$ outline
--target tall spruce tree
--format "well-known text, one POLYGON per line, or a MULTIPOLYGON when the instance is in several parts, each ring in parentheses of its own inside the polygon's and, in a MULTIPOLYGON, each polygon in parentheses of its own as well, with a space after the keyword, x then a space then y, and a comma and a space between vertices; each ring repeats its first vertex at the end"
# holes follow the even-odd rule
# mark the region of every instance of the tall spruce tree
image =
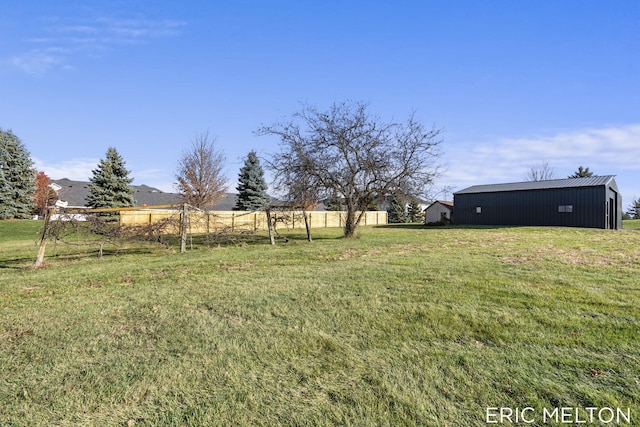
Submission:
POLYGON ((401 201, 396 197, 394 196, 389 203, 389 206, 387 210, 388 214, 388 223, 406 223, 408 220, 407 211, 405 202, 401 201))
POLYGON ((35 190, 35 172, 32 159, 20 139, 9 130, 5 131, 0 128, 0 219, 21 218, 29 218, 34 210, 33 197, 35 190))
POLYGON ((106 158, 101 160, 96 169, 92 171, 93 175, 90 179, 89 187, 90 193, 87 199, 87 204, 92 207, 97 208, 126 207, 131 207, 135 205, 135 201, 133 196, 134 190, 130 185, 134 178, 129 178, 129 172, 125 167, 125 162, 115 148, 109 147, 106 154, 106 158))
POLYGON ((414 223, 418 222, 422 222, 423 218, 422 217, 422 212, 417 200, 416 199, 412 199, 407 209, 407 214, 408 222, 414 223))
POLYGON ((244 165, 240 170, 238 180, 238 186, 236 187, 238 194, 236 204, 234 209, 238 210, 253 211, 265 208, 271 200, 270 196, 266 193, 267 187, 264 177, 264 173, 259 160, 255 151, 251 151, 247 156, 244 165))

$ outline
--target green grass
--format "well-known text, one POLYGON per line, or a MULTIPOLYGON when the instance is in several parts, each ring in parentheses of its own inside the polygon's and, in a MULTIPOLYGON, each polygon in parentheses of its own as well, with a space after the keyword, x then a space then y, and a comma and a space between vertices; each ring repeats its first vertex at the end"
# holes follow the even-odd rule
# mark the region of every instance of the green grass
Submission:
POLYGON ((623 223, 623 228, 637 229, 640 228, 640 219, 635 219, 637 220, 624 220, 623 223))
POLYGON ((301 233, 288 233, 289 241, 272 247, 260 239, 243 244, 208 247, 198 243, 185 255, 153 244, 113 249, 99 261, 96 248, 49 243, 45 268, 33 269, 40 222, 5 221, 0 223, 0 414, 2 425, 56 425, 135 426, 176 425, 336 425, 483 426, 487 407, 533 407, 541 414, 542 408, 595 406, 631 409, 633 425, 640 425, 640 231, 632 228, 619 231, 557 228, 477 228, 394 226, 358 229, 358 239, 340 239, 340 230, 314 230, 314 243, 308 244, 301 233))

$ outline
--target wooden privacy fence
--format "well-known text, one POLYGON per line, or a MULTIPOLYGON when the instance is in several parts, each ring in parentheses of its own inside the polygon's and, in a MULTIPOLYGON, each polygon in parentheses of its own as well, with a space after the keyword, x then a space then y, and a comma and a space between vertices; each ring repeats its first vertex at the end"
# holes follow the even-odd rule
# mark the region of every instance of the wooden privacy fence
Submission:
MULTIPOLYGON (((250 212, 236 211, 213 211, 205 212, 189 209, 187 221, 189 232, 196 234, 214 232, 221 229, 258 231, 259 230, 267 230, 267 214, 263 211, 250 212)), ((182 221, 183 209, 146 209, 142 208, 137 210, 120 211, 120 224, 130 226, 145 226, 167 221, 168 227, 165 232, 179 234, 182 221)), ((346 211, 308 211, 307 214, 311 228, 343 227, 345 223, 346 211)), ((272 210, 271 215, 277 229, 305 229, 304 219, 302 210, 288 211, 272 210)), ((387 211, 366 211, 359 225, 382 225, 387 224, 387 211)))

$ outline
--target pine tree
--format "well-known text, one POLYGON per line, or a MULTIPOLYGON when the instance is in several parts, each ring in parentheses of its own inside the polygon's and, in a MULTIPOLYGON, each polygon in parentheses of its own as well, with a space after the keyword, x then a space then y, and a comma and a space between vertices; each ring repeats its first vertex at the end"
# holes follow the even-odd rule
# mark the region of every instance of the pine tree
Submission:
POLYGON ((326 210, 329 211, 343 211, 345 210, 345 206, 342 199, 340 197, 335 190, 334 190, 332 194, 326 201, 326 210))
POLYGON ((629 215, 630 219, 640 219, 640 198, 634 198, 629 206, 627 214, 629 215))
POLYGON ((387 210, 388 214, 388 223, 406 223, 408 219, 407 214, 406 204, 404 202, 400 201, 394 196, 390 201, 389 206, 387 210))
POLYGON ((583 168, 583 166, 579 166, 578 170, 572 175, 568 176, 568 178, 578 178, 589 177, 593 176, 593 172, 589 171, 589 167, 583 168))
POLYGON ((29 153, 19 138, 10 131, 3 131, 0 127, 0 219, 19 218, 29 218, 34 210, 33 197, 35 189, 35 173, 32 160, 29 153))
POLYGON ((243 166, 240 170, 238 180, 239 184, 236 188, 238 192, 235 208, 236 210, 253 211, 265 208, 271 200, 270 196, 266 193, 267 187, 264 177, 264 173, 259 160, 255 151, 251 151, 248 155, 243 166))
POLYGON ((90 179, 89 187, 90 193, 87 199, 88 205, 95 208, 130 207, 135 205, 135 201, 133 197, 134 190, 130 185, 133 179, 128 177, 129 171, 125 169, 125 162, 114 147, 109 147, 106 154, 106 158, 101 160, 97 168, 92 171, 93 175, 90 179))
POLYGON ((412 223, 418 222, 422 222, 422 212, 418 203, 416 199, 412 200, 408 207, 407 211, 408 221, 412 223))

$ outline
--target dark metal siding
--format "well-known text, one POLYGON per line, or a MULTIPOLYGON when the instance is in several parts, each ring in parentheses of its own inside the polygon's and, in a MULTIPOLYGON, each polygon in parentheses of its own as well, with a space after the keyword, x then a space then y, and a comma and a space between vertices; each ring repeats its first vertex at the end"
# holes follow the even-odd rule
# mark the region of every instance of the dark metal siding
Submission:
MULTIPOLYGON (((522 191, 510 191, 454 194, 454 215, 453 222, 457 224, 484 225, 518 225, 587 227, 596 228, 608 228, 607 218, 607 201, 613 198, 616 204, 621 206, 619 195, 614 190, 608 189, 604 186, 592 187, 558 188, 522 191), (559 206, 572 206, 572 212, 559 212, 559 206), (476 213, 476 207, 481 207, 482 213, 476 213)), ((621 212, 621 208, 616 211, 621 212)))
POLYGON ((622 201, 621 196, 615 183, 611 183, 613 184, 607 187, 606 188, 606 196, 605 203, 613 204, 613 207, 608 209, 609 215, 613 215, 613 219, 606 218, 606 227, 604 228, 621 229, 622 227, 622 201))

